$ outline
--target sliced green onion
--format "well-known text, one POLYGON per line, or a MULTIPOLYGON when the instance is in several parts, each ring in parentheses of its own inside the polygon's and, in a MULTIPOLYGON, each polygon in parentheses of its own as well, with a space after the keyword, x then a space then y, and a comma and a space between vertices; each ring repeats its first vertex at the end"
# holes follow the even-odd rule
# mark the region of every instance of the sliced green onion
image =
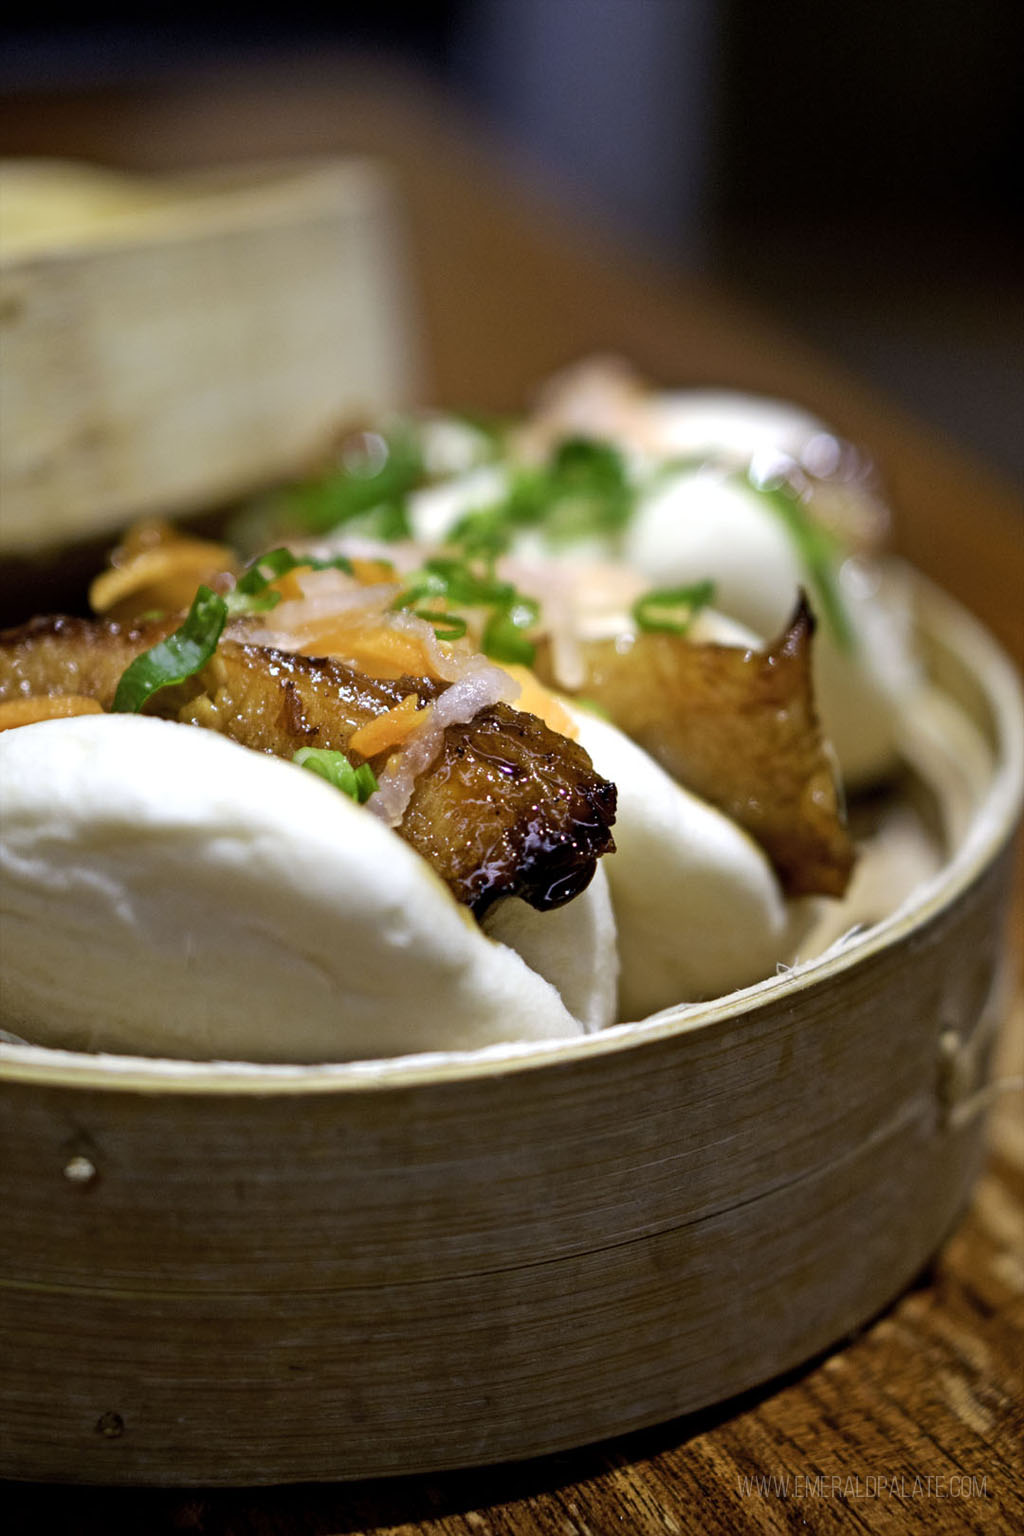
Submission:
POLYGON ((234 589, 226 598, 229 615, 233 616, 269 611, 281 601, 281 593, 270 589, 270 584, 282 576, 296 569, 305 568, 316 570, 339 569, 349 575, 353 574, 352 563, 346 556, 339 556, 324 560, 306 555, 296 555, 284 546, 267 552, 256 559, 239 578, 234 589))
POLYGON ((185 619, 177 630, 132 661, 119 681, 112 705, 112 712, 138 712, 155 693, 164 688, 181 682, 199 672, 213 656, 228 617, 228 606, 225 599, 201 584, 185 619))
POLYGON ((270 538, 324 532, 343 524, 369 536, 392 540, 410 536, 404 498, 425 478, 422 453, 415 430, 401 425, 389 435, 367 434, 373 450, 349 455, 338 466, 270 493, 244 509, 233 525, 233 540, 250 548, 270 538))
POLYGON ((489 569, 482 575, 463 558, 435 557, 426 561, 422 569, 411 574, 405 587, 391 605, 394 610, 409 608, 434 626, 439 639, 457 639, 466 633, 467 623, 461 616, 436 607, 437 602, 466 604, 474 608, 491 610, 483 629, 481 649, 497 660, 531 663, 536 649, 521 632, 537 622, 540 613, 539 604, 523 594, 511 583, 498 580, 489 569))
POLYGON ((511 539, 512 527, 505 515, 504 504, 467 512, 456 524, 447 537, 450 542, 462 550, 466 557, 483 559, 492 563, 506 550, 511 539))
POLYGON ((467 633, 467 623, 461 616, 441 611, 432 611, 423 607, 412 610, 416 615, 432 625, 438 640, 449 641, 461 638, 467 633))
POLYGON ((383 458, 368 454, 361 460, 351 459, 340 467, 297 488, 292 500, 292 510, 298 514, 300 526, 312 531, 323 531, 378 514, 374 531, 384 536, 381 521, 408 530, 401 508, 405 496, 423 477, 423 464, 419 445, 412 433, 401 429, 384 439, 372 434, 375 446, 384 445, 383 458), (389 508, 386 517, 379 517, 380 509, 389 508))
POLYGON ((429 565, 420 571, 412 573, 404 587, 391 604, 392 611, 412 607, 423 599, 447 598, 449 590, 447 581, 440 575, 430 570, 429 565))
POLYGON ((672 588, 653 589, 642 595, 633 605, 632 615, 639 629, 649 632, 664 632, 682 635, 687 633, 698 613, 713 601, 715 593, 714 581, 704 580, 693 584, 672 588))
POLYGON ((800 496, 784 481, 760 483, 746 476, 740 476, 739 484, 760 494, 782 521, 805 568, 820 604, 823 616, 840 648, 848 652, 854 650, 855 634, 837 581, 837 565, 842 549, 834 536, 814 520, 800 496))
POLYGON ((410 575, 404 588, 392 605, 396 609, 410 606, 424 598, 443 598, 457 603, 483 607, 509 604, 517 597, 516 589, 511 584, 498 581, 491 574, 481 575, 472 568, 467 560, 453 557, 434 557, 426 561, 421 569, 410 575))
POLYGON ((413 533, 404 498, 398 497, 379 503, 367 512, 359 515, 358 522, 350 521, 347 525, 367 539, 375 539, 387 542, 397 542, 411 538, 413 533))
POLYGON ((301 562, 289 549, 282 547, 268 551, 254 560, 238 580, 235 588, 236 592, 248 596, 260 593, 274 580, 296 568, 301 562))
POLYGON ((230 617, 238 617, 267 612, 275 608, 281 600, 281 593, 268 588, 258 594, 241 593, 237 588, 227 594, 225 599, 230 617))
POLYGON ((311 748, 297 750, 292 759, 294 763, 316 774, 360 804, 365 803, 378 787, 374 773, 367 762, 354 769, 344 753, 335 750, 311 748))
POLYGON ((237 582, 235 591, 247 595, 260 594, 271 582, 296 569, 304 567, 316 570, 339 569, 350 575, 354 573, 351 561, 343 555, 327 559, 320 559, 307 555, 297 555, 284 546, 267 552, 253 561, 237 582))
POLYGON ((490 568, 481 574, 465 559, 437 557, 428 560, 420 571, 413 573, 392 606, 396 609, 409 608, 434 625, 439 639, 453 639, 465 634, 467 626, 462 617, 433 606, 439 601, 466 604, 474 608, 491 610, 483 626, 480 649, 496 660, 531 665, 536 648, 523 632, 535 624, 540 616, 539 603, 523 594, 511 583, 498 580, 490 568), (425 601, 426 607, 414 606, 425 601))
POLYGON ((530 599, 521 599, 513 605, 499 610, 489 618, 485 625, 481 641, 482 650, 495 660, 529 666, 533 663, 537 648, 522 631, 535 623, 539 615, 538 605, 530 599))
POLYGON ((521 468, 511 474, 506 494, 492 506, 472 510, 457 522, 448 539, 468 555, 487 556, 492 560, 508 548, 518 529, 539 528, 550 543, 562 546, 593 537, 615 537, 625 528, 635 507, 636 489, 631 485, 623 457, 611 443, 575 435, 558 442, 546 466, 521 468))

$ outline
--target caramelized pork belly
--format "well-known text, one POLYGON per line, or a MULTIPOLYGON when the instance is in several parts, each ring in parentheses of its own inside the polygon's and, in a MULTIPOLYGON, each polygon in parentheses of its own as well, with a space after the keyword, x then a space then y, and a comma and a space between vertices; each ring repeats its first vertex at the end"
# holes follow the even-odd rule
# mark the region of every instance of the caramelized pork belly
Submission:
MULTIPOLYGON (((456 898, 479 916, 499 897, 517 895, 541 911, 558 906, 586 888, 600 855, 612 849, 615 787, 596 774, 585 751, 532 716, 498 703, 481 710, 471 721, 446 727, 438 756, 418 779, 397 832, 429 862, 456 898)), ((373 679, 333 659, 319 659, 224 639, 208 665, 193 679, 157 694, 146 711, 214 730, 256 750, 289 759, 303 746, 345 751, 357 767, 364 757, 349 745, 357 730, 413 694, 424 709, 449 686, 427 678, 373 679)), ((129 627, 81 619, 42 619, 0 635, 0 700, 67 693, 90 696, 109 709, 125 666, 173 629, 175 620, 129 627)))
MULTIPOLYGON (((813 698, 810 649, 815 620, 802 600, 788 628, 764 651, 692 641, 679 634, 650 632, 582 643, 584 675, 579 694, 600 706, 617 726, 654 757, 681 784, 728 815, 760 843, 775 866, 787 895, 844 894, 855 856, 845 825, 833 766, 820 731, 813 698)), ((539 665, 550 674, 550 657, 541 652, 539 665)))
POLYGON ((19 627, 0 632, 0 702, 20 697, 75 694, 95 698, 105 710, 111 707, 119 679, 128 665, 141 653, 171 633, 179 621, 174 618, 129 624, 62 616, 36 618, 19 627))

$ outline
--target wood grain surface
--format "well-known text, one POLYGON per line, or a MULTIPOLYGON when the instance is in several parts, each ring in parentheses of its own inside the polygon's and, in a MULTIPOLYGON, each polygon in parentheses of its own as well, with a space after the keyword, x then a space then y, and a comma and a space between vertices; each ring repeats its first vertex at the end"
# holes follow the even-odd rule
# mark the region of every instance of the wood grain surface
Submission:
MULTIPOLYGON (((577 1452, 514 1466, 375 1483, 206 1492, 5 1485, 0 1515, 8 1532, 195 1531, 220 1536, 356 1536, 600 1536, 612 1532, 842 1531, 1015 1532, 1024 1528, 1024 1131, 1018 1082, 1024 1072, 1024 1012, 1019 994, 1002 1039, 996 1074, 1007 1081, 991 1108, 989 1160, 961 1225, 914 1288, 857 1338, 805 1370, 718 1409, 577 1452)), ((717 383, 785 395, 814 409, 876 455, 896 510, 895 543, 910 560, 980 615, 1021 664, 1023 657, 1024 526, 1017 496, 996 477, 708 281, 692 279, 616 250, 517 186, 500 154, 411 81, 357 79, 323 59, 282 73, 165 79, 142 89, 6 103, 0 152, 74 153, 137 168, 170 168, 259 156, 349 149, 383 155, 397 167, 408 202, 433 400, 446 404, 515 409, 548 371, 595 349, 618 351, 664 384, 717 383)))

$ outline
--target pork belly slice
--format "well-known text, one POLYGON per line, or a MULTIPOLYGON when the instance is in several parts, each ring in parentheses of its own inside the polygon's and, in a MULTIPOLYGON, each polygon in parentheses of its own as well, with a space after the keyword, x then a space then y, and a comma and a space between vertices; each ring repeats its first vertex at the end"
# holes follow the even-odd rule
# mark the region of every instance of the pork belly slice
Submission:
MULTIPOLYGON (((688 640, 687 636, 657 631, 581 643, 584 677, 578 693, 601 707, 613 722, 649 753, 686 788, 718 808, 750 833, 770 857, 787 895, 822 894, 840 897, 846 888, 856 855, 847 830, 833 761, 820 730, 814 702, 811 643, 816 621, 802 599, 788 627, 763 651, 688 640)), ((551 678, 550 654, 539 654, 539 670, 551 678)))
MULTIPOLYGON (((540 911, 557 907, 583 890, 592 878, 598 857, 614 848, 615 787, 595 772, 586 751, 533 716, 498 703, 483 709, 468 723, 447 726, 437 758, 419 777, 397 833, 428 861, 456 898, 480 917, 499 897, 518 896, 540 911)), ((204 670, 186 683, 156 693, 146 711, 217 731, 248 747, 289 759, 303 746, 345 751, 356 766, 365 759, 348 745, 356 730, 414 693, 424 709, 450 685, 427 678, 373 679, 334 659, 317 659, 225 638, 204 670)), ((0 635, 0 699, 72 693, 93 697, 108 709, 126 665, 176 627, 174 619, 132 626, 75 618, 40 619, 0 635)))

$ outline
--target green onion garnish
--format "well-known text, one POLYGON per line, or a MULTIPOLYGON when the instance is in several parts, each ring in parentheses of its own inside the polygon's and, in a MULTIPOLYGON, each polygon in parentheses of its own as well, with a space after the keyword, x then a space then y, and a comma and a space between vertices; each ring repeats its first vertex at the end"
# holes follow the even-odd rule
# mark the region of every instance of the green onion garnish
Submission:
POLYGON ((349 461, 341 467, 293 489, 291 509, 299 515, 299 526, 312 531, 322 531, 363 519, 369 519, 361 531, 387 537, 386 529, 393 528, 392 537, 408 535, 408 525, 404 515, 404 498, 423 477, 424 470, 419 444, 411 432, 400 430, 387 437, 371 435, 374 449, 381 450, 379 457, 374 453, 349 461))
POLYGON ((849 615, 838 585, 836 569, 840 546, 833 536, 813 519, 801 498, 784 480, 760 483, 746 476, 740 476, 738 483, 764 497, 783 523, 805 567, 821 606, 822 614, 840 648, 849 652, 854 648, 855 638, 849 615))
POLYGON ((369 764, 365 763, 354 769, 343 752, 334 750, 311 748, 303 748, 296 752, 292 759, 294 763, 320 776, 359 804, 365 803, 378 787, 375 776, 369 764))
POLYGON ((325 560, 295 555, 284 547, 267 552, 252 563, 225 597, 217 594, 205 585, 201 585, 182 625, 168 637, 134 659, 120 678, 112 706, 112 712, 138 712, 155 693, 198 673, 212 657, 229 617, 267 611, 280 602, 280 593, 268 590, 271 582, 290 571, 303 566, 319 570, 337 568, 352 574, 351 562, 343 556, 325 560))
POLYGON ((653 589, 642 595, 633 605, 632 616, 639 629, 649 632, 664 632, 682 635, 687 633, 698 613, 714 600, 715 584, 710 580, 704 580, 693 584, 678 587, 653 589))
POLYGON ((434 627, 436 638, 443 641, 452 641, 463 637, 467 631, 467 622, 459 616, 442 611, 433 611, 423 608, 412 609, 416 616, 426 621, 434 627))
POLYGON ((280 592, 267 589, 256 594, 240 592, 238 587, 226 594, 225 601, 227 605, 229 617, 236 617, 268 612, 277 606, 281 599, 280 592))
POLYGON ((550 471, 556 501, 547 518, 549 537, 561 543, 596 535, 618 533, 628 522, 633 510, 634 496, 628 480, 625 462, 617 448, 605 441, 572 436, 562 441, 556 450, 550 471))
POLYGON ((387 435, 367 433, 355 453, 350 452, 339 466, 270 493, 244 509, 235 520, 231 531, 232 541, 250 549, 275 538, 324 532, 343 525, 368 537, 395 540, 411 536, 405 508, 406 495, 426 479, 423 458, 416 432, 408 427, 400 427, 387 435))
POLYGON ((396 609, 407 607, 424 598, 443 598, 449 601, 482 607, 506 604, 515 597, 515 589, 511 584, 500 582, 489 573, 481 574, 473 569, 466 560, 455 557, 436 557, 427 560, 422 567, 408 576, 405 586, 393 604, 396 609))
POLYGON ((256 558, 238 580, 235 591, 247 595, 255 595, 261 592, 274 580, 296 568, 302 562, 288 548, 280 547, 269 551, 256 558))
POLYGON ((464 604, 474 608, 491 610, 483 626, 481 649, 496 660, 529 664, 534 660, 535 647, 523 632, 537 622, 541 612, 537 602, 521 593, 513 584, 497 579, 490 568, 481 573, 464 559, 438 557, 427 560, 423 567, 409 576, 405 587, 392 604, 393 609, 409 608, 434 626, 439 639, 455 639, 466 633, 467 623, 461 616, 435 606, 439 602, 464 604))
POLYGON ((177 630, 132 661, 119 681, 112 705, 112 712, 138 712, 155 693, 164 688, 181 682, 199 672, 213 656, 228 617, 228 603, 207 586, 201 584, 185 619, 177 630))
POLYGON ((636 493, 630 482, 622 455, 608 442, 576 436, 560 441, 546 465, 520 469, 512 474, 506 495, 492 506, 472 510, 457 522, 448 539, 468 555, 494 559, 508 548, 518 530, 538 527, 550 543, 561 546, 592 537, 615 537, 624 529, 634 510, 636 493))
POLYGON ((535 658, 536 648, 523 632, 539 619, 539 604, 518 594, 516 599, 507 606, 498 609, 485 623, 481 641, 482 650, 494 660, 531 666, 535 658))
POLYGON ((226 598, 230 616, 265 611, 274 608, 281 599, 281 593, 268 590, 272 582, 293 570, 304 567, 319 571, 337 568, 350 575, 354 573, 351 562, 345 555, 324 560, 306 555, 296 555, 285 546, 268 551, 254 560, 238 580, 234 589, 226 598))

